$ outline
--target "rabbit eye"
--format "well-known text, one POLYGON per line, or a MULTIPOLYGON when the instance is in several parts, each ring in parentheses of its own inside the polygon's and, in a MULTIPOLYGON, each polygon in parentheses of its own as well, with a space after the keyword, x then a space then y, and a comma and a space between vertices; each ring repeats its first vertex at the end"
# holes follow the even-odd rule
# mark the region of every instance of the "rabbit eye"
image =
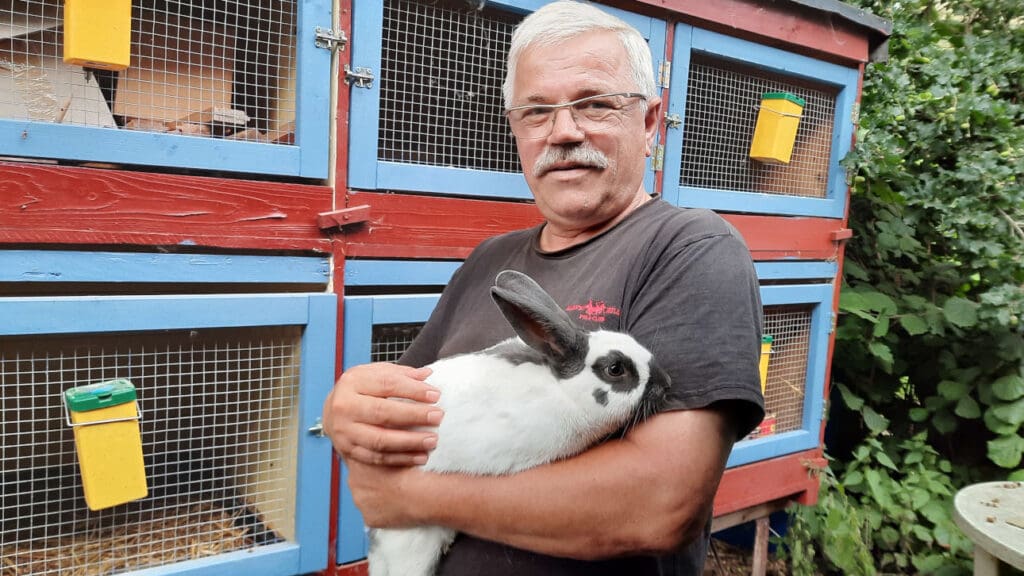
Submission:
POLYGON ((625 373, 625 368, 621 362, 614 362, 606 366, 605 371, 608 376, 613 378, 617 378, 622 377, 625 373))

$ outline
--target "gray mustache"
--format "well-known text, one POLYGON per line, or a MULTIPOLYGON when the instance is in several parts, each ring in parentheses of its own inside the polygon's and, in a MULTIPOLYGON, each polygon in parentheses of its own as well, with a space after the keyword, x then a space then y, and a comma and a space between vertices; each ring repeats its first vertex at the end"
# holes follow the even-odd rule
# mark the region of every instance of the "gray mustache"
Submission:
POLYGON ((534 175, 539 177, 551 170, 554 165, 565 162, 603 169, 607 168, 609 164, 607 157, 600 151, 588 144, 584 143, 570 146, 549 146, 536 161, 533 168, 534 175))

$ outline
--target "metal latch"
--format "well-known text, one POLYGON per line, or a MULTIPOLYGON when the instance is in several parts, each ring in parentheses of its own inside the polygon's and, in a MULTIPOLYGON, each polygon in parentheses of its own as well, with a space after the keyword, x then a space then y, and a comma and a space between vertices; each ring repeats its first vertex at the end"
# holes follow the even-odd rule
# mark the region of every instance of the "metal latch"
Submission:
POLYGON ((678 114, 674 113, 666 116, 665 115, 665 119, 667 127, 675 129, 679 128, 682 124, 682 119, 678 114))
POLYGON ((315 45, 319 48, 327 49, 332 51, 344 48, 348 41, 348 39, 344 31, 339 29, 337 30, 332 29, 326 30, 316 26, 315 31, 315 45))
POLYGON ((344 67, 345 77, 344 79, 346 84, 352 85, 354 81, 355 87, 366 88, 372 88, 374 77, 373 73, 369 68, 361 67, 351 68, 347 63, 344 67))

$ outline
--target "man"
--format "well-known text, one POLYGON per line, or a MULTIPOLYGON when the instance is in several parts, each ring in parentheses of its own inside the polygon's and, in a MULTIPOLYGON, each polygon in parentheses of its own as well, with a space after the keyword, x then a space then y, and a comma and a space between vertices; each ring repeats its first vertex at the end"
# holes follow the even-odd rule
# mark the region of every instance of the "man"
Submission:
POLYGON ((558 1, 527 17, 514 33, 504 89, 509 123, 515 136, 526 179, 546 223, 536 228, 507 234, 483 242, 452 278, 429 322, 397 365, 379 363, 356 367, 343 374, 324 406, 325 429, 349 467, 351 491, 369 526, 446 525, 462 532, 438 569, 443 575, 700 574, 706 552, 713 497, 733 443, 753 428, 763 415, 758 373, 761 304, 749 252, 736 231, 711 211, 676 209, 643 190, 643 172, 663 113, 656 91, 648 47, 636 30, 591 6, 558 1), (425 463, 437 436, 411 427, 436 425, 444 415, 432 405, 439 393, 424 382, 430 370, 419 368, 439 358, 486 347, 512 335, 487 292, 499 270, 520 269, 537 280, 583 327, 627 331, 652 350, 673 380, 668 409, 629 431, 575 457, 502 478, 431 474, 413 465, 425 463))

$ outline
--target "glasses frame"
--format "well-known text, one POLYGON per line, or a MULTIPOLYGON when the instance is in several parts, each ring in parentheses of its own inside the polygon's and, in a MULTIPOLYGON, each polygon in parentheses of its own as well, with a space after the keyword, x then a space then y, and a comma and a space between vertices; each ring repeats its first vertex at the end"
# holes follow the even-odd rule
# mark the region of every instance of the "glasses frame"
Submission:
MULTIPOLYGON (((614 96, 629 98, 638 98, 645 103, 649 99, 645 94, 631 92, 616 92, 588 96, 560 104, 528 104, 511 107, 505 110, 504 115, 508 121, 511 130, 517 138, 533 140, 547 137, 553 128, 558 110, 564 108, 568 108, 575 124, 579 128, 579 121, 574 106, 586 101, 614 96), (552 112, 547 130, 536 136, 522 136, 516 133, 515 124, 509 114, 522 109, 547 109, 552 112)), ((627 104, 614 111, 623 111, 633 104, 627 104)))

